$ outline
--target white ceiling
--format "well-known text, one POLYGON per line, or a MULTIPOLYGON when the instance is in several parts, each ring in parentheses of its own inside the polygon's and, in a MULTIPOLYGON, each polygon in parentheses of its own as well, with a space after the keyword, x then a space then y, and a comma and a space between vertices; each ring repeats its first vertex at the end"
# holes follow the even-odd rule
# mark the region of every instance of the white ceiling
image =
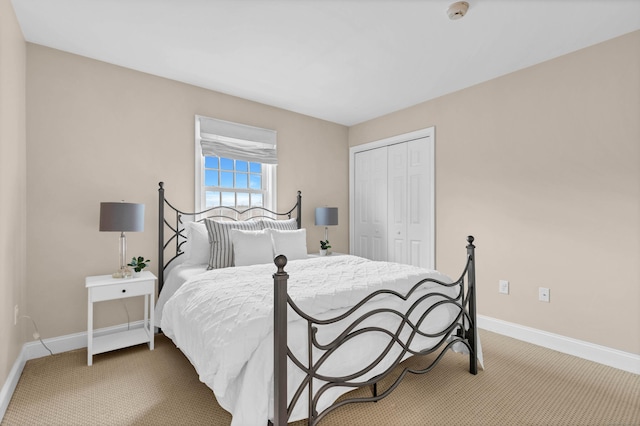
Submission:
POLYGON ((470 7, 466 17, 456 21, 449 20, 445 11, 454 0, 11 0, 26 40, 35 43, 346 125, 353 125, 535 64, 635 30, 640 29, 640 0, 468 0, 470 7))

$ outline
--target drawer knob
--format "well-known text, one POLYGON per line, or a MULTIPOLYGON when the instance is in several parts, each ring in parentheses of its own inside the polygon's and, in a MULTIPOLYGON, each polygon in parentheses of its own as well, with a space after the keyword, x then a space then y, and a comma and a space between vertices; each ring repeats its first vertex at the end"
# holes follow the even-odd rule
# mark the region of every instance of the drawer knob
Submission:
POLYGON ((126 289, 124 289, 123 288, 122 293, 125 293, 126 291, 126 289))

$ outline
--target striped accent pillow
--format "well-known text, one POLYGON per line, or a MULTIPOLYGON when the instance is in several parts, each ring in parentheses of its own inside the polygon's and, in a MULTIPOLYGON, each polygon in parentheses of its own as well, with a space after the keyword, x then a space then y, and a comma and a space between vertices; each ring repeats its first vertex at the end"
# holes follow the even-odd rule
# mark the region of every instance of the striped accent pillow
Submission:
POLYGON ((210 219, 206 219, 205 224, 209 233, 210 251, 209 263, 207 269, 218 269, 233 266, 234 262, 233 255, 233 248, 231 239, 229 233, 230 229, 235 229, 251 231, 255 231, 263 229, 258 221, 241 221, 237 222, 231 221, 217 221, 210 219))
POLYGON ((281 220, 265 219, 261 219, 261 224, 264 229, 289 230, 297 230, 298 228, 297 221, 296 217, 291 219, 281 220))

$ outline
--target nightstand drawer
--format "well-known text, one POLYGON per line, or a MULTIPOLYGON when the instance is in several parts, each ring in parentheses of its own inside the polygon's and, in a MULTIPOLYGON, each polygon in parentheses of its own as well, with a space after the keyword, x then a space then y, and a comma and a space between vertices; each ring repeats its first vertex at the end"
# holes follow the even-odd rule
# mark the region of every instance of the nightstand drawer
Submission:
POLYGON ((150 281, 139 282, 124 282, 120 284, 115 284, 102 286, 98 286, 91 288, 90 293, 91 301, 94 302, 145 295, 153 293, 154 280, 148 280, 150 281))

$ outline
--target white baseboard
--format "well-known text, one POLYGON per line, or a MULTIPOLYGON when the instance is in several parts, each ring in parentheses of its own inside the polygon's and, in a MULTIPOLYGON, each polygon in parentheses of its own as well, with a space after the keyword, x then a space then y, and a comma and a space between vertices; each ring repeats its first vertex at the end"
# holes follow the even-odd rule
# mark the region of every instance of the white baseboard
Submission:
MULTIPOLYGON (((48 339, 42 339, 48 348, 55 354, 88 347, 87 346, 87 331, 48 339)), ((125 324, 93 330, 95 337, 131 329, 142 328, 144 324, 143 320, 130 323, 130 325, 125 324)), ((26 352, 26 361, 50 355, 44 346, 37 340, 25 344, 26 352)))
MULTIPOLYGON (((0 422, 5 414, 20 377, 27 361, 33 359, 39 358, 50 355, 49 351, 38 340, 24 344, 3 386, 0 390, 0 422)), ((43 339, 44 343, 49 347, 54 354, 60 353, 87 347, 87 332, 83 332, 47 339, 43 339)), ((143 327, 145 321, 139 321, 133 322, 129 325, 125 324, 94 330, 94 336, 98 336, 126 330, 128 328, 133 329, 143 327)))
POLYGON ((574 356, 592 361, 626 371, 636 374, 640 374, 640 355, 626 352, 595 344, 559 335, 482 315, 478 315, 478 327, 483 329, 551 349, 574 356))
POLYGON ((0 390, 0 422, 1 422, 8 407, 10 401, 26 363, 26 351, 24 345, 16 360, 3 386, 0 390))

